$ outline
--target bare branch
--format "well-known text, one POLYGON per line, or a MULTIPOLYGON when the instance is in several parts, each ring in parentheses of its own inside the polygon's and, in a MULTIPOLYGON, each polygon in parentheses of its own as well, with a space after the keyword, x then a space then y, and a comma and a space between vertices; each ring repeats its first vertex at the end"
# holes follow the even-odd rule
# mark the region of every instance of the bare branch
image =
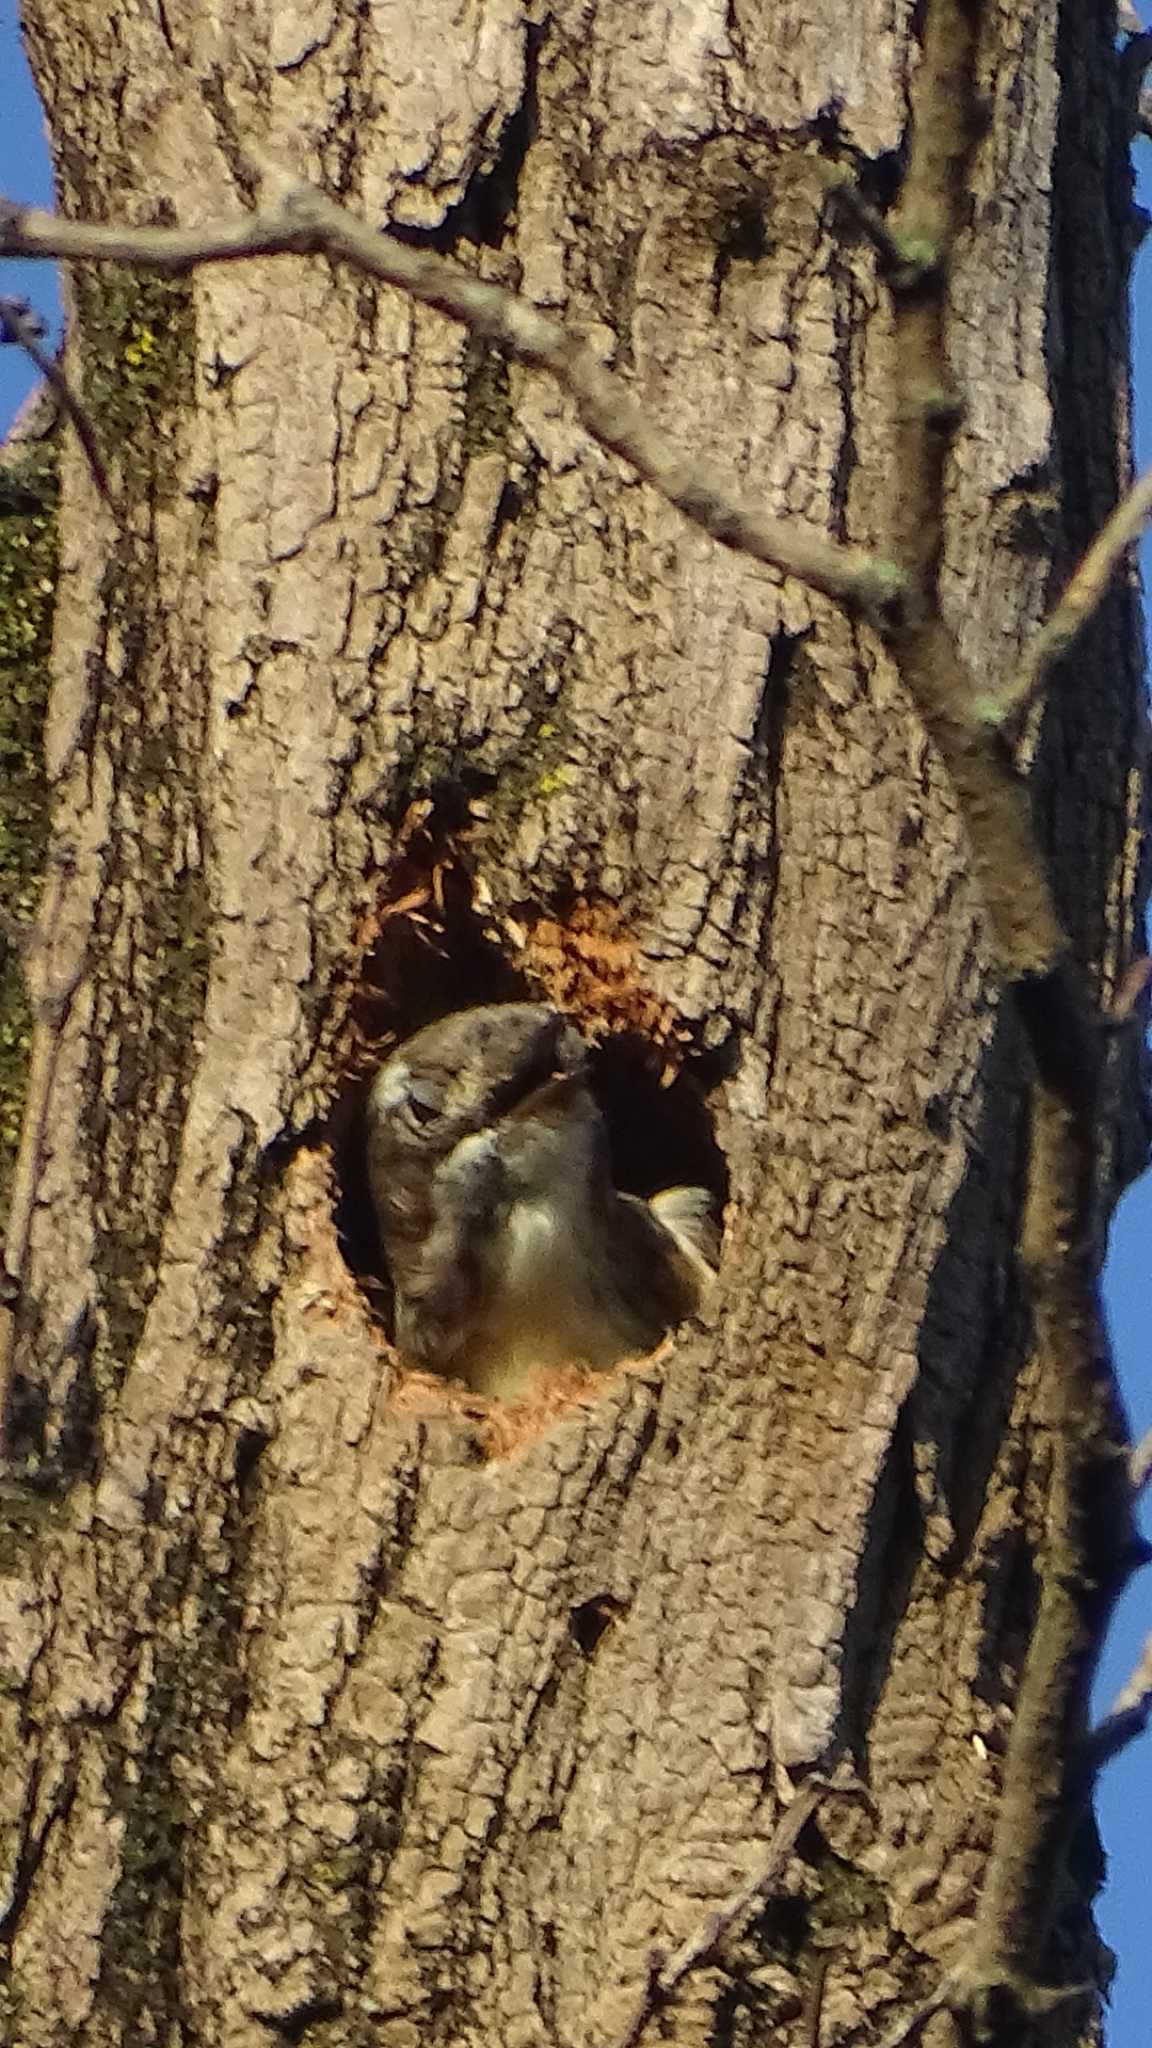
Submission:
POLYGON ((39 319, 33 315, 26 301, 0 296, 0 339, 18 347, 26 353, 52 388, 76 430, 95 485, 102 498, 114 509, 112 494, 93 428, 84 408, 74 394, 61 367, 41 345, 43 330, 39 319))
POLYGON ((1054 611, 1037 634, 1016 673, 1002 693, 990 695, 983 708, 986 723, 999 729, 1020 719, 1037 699, 1053 666, 1063 657, 1100 605, 1111 580, 1129 548, 1139 539, 1152 514, 1152 471, 1137 479, 1096 536, 1070 579, 1054 611))
POLYGON ((932 1994, 901 2017, 881 2040, 878 2048, 904 2048, 904 2044, 918 2039, 929 2022, 938 2014, 947 2009, 948 1993, 947 1983, 942 1981, 932 1994))
POLYGON ((668 2004, 685 1978, 693 1971, 716 1960, 725 1941, 761 1907, 786 1866, 804 1827, 827 1795, 856 1796, 863 1790, 856 1781, 848 1776, 830 1781, 816 1776, 808 1779, 786 1808, 774 1832, 763 1867, 708 1916, 667 1962, 655 1954, 631 2021, 619 2041, 618 2048, 637 2048, 650 2019, 668 2004))
POLYGON ((529 364, 552 373, 572 397, 581 421, 601 446, 616 454, 712 537, 858 611, 879 615, 898 609, 907 584, 897 565, 881 556, 806 532, 799 524, 766 516, 722 467, 683 449, 650 419, 619 377, 604 367, 587 344, 537 307, 500 286, 478 280, 429 249, 416 248, 371 228, 307 185, 291 185, 278 206, 237 220, 198 228, 131 228, 75 222, 0 200, 0 255, 110 262, 182 275, 204 264, 263 256, 325 254, 398 287, 529 364))
POLYGON ((1038 643, 1024 678, 986 692, 963 659, 939 601, 939 568, 949 540, 945 512, 947 434, 960 396, 951 387, 947 270, 960 231, 979 120, 979 41, 971 9, 929 9, 912 105, 913 145, 898 205, 886 224, 894 250, 920 241, 939 258, 904 292, 895 271, 893 305, 896 400, 895 520, 898 556, 914 593, 888 637, 903 679, 957 791, 1002 973, 1034 1064, 1027 1192, 1017 1259, 1031 1304, 1038 1387, 1030 1463, 1047 1510, 1036 1548, 1036 1609, 1016 1699, 991 1847, 964 1956, 894 2037, 906 2040, 942 2011, 954 2015, 962 2038, 990 2038, 997 2013, 1008 2027, 1081 1995, 1081 1987, 1049 1986, 1041 1980, 1068 1832, 1080 1785, 1076 1745, 1095 1662, 1112 1604, 1133 1562, 1130 1496, 1117 1446, 1122 1436, 1111 1363, 1097 1302, 1099 1227, 1096 1197, 1102 1031, 1092 990, 1068 943, 1034 826, 1029 791, 1010 763, 1000 728, 1034 694, 1053 659, 1089 616, 1145 512, 1132 507, 1104 528, 1038 643))
POLYGON ((1152 1634, 1146 1640, 1136 1667, 1116 1698, 1104 1720, 1091 1732, 1086 1744, 1088 1781, 1092 1783, 1105 1766, 1145 1731, 1152 1716, 1152 1634))

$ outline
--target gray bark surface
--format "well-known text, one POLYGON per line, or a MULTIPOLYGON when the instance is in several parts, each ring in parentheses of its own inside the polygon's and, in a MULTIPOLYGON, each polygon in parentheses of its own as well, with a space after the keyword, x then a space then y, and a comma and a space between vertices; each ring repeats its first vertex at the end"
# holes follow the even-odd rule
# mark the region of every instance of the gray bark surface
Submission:
MULTIPOLYGON (((0 2038, 24 2048, 273 2043, 611 2048, 626 2027, 654 1947, 672 1948, 759 1866, 802 1771, 847 1753, 872 1801, 829 1800, 752 1933, 688 1983, 652 2033, 680 2045, 811 2039, 811 1986, 825 1956, 821 2042, 871 2040, 962 1951, 986 1860, 1031 1593, 1028 1321, 1012 1260, 1024 1161, 1022 1042, 1000 1001, 956 802, 879 639, 825 601, 716 546, 588 440, 552 382, 503 361, 441 317, 325 263, 267 261, 206 270, 182 284, 78 273, 69 357, 131 512, 118 534, 75 453, 67 455, 48 760, 62 869, 38 993, 66 995, 45 1125, 16 1176, 28 1247, 16 1364, 21 1469, 0 1554, 7 1975, 0 2038), (718 1306, 662 1353, 511 1419, 399 1368, 336 1224, 356 1096, 372 1054, 446 1007, 524 993, 569 1006, 587 1030, 645 1036, 714 1123, 729 1194, 718 1306)), ((898 526, 891 299, 871 243, 827 204, 827 165, 851 166, 877 204, 896 190, 917 53, 912 8, 873 0, 556 10, 401 0, 370 8, 25 3, 28 37, 56 148, 62 210, 102 219, 212 221, 249 203, 245 150, 257 149, 588 331, 685 448, 724 457, 773 511, 884 550, 898 526)), ((1128 190, 1107 8, 983 8, 970 220, 952 277, 948 355, 965 407, 946 478, 945 608, 977 674, 1006 675, 1125 474, 1128 190)), ((1133 595, 1122 588, 1061 673, 1026 750, 1067 919, 1106 999, 1136 951, 1144 731, 1133 595)), ((1083 1855, 1054 1942, 1066 1982, 1095 1968, 1083 1855)), ((679 1143, 653 1089, 635 1177, 679 1143)), ((1083 2005, 1049 2020, 1049 2041, 1092 2039, 1083 2005)))

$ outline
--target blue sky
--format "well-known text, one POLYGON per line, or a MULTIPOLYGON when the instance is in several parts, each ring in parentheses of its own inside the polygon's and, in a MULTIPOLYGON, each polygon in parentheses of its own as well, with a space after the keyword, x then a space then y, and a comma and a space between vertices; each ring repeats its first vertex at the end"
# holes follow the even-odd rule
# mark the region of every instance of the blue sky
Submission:
MULTIPOLYGON (((1102 1931, 1121 1959, 1107 2032, 1110 2048, 1147 2048, 1152 2010, 1152 1954, 1147 1887, 1152 1864, 1149 1847, 1152 1812, 1152 1734, 1135 1744, 1109 1768, 1097 1806, 1109 1861, 1109 1880, 1098 1908, 1102 1931)), ((1125 1196, 1114 1222, 1106 1283, 1108 1313, 1136 1438, 1152 1427, 1152 1173, 1125 1196)), ((14 0, 0 0, 0 196, 41 205, 51 205, 51 176, 42 118, 20 49, 14 0)), ((1152 465, 1152 234, 1137 259, 1133 288, 1136 447, 1139 467, 1152 465)), ((1151 1570, 1134 1583, 1123 1602, 1103 1662, 1099 1686, 1100 1706, 1104 1708, 1132 1671, 1152 1622, 1152 1574, 1151 1570)), ((28 296, 59 332, 58 296, 47 265, 0 261, 0 294, 28 296)), ((35 375, 18 350, 0 347, 0 438, 35 375)), ((1135 147, 1139 200, 1152 213, 1152 143, 1140 140, 1135 147)), ((1145 1516, 1146 1533, 1152 1536, 1152 1517, 1145 1516)), ((1145 547, 1146 577, 1152 553, 1145 547)))

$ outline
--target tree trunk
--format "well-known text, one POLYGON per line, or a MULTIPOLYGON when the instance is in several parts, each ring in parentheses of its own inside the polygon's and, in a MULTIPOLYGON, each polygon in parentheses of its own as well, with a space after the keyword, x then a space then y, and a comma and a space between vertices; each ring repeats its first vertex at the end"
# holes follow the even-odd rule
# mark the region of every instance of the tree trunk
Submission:
MULTIPOLYGON (((680 2044, 873 2042, 963 1954, 988 1858, 1017 1681, 1035 1610, 1034 1364, 1017 1261, 1028 1070, 1020 1028, 999 995, 980 892, 954 794, 881 638, 836 606, 709 539, 587 437, 558 388, 397 293, 324 262, 260 260, 166 282, 77 269, 69 357, 128 514, 119 530, 75 452, 65 452, 48 764, 56 824, 32 988, 41 1022, 9 1239, 21 1252, 2 1607, 8 1958, 1 2038, 10 2043, 610 2048, 624 2036, 651 1967, 766 1864, 779 1815, 807 1773, 849 1759, 868 1791, 824 1798, 758 1911, 652 2020, 652 2036, 680 2044), (502 1411, 397 1365, 367 1209, 356 1114, 374 1058, 444 1010, 518 994, 558 1001, 593 1039, 623 1187, 703 1178, 728 1200, 718 1301, 656 1357, 502 1411)), ((767 0, 725 9, 450 9, 422 0, 347 12, 24 4, 54 142, 63 211, 100 219, 215 221, 250 203, 256 150, 585 331, 688 452, 721 456, 770 511, 883 551, 908 540, 900 410, 914 372, 875 241, 828 192, 834 169, 884 213, 960 109, 966 214, 950 274, 941 426, 943 611, 978 678, 1003 678, 1125 475, 1128 176, 1110 8, 767 0)), ((1125 588, 1101 612, 1023 746, 1063 913, 1104 1002, 1138 950, 1142 721, 1135 601, 1125 588)), ((1092 1843, 1081 1830, 1044 1963, 1057 1984, 1095 1975, 1092 1843)), ((1046 2041, 1092 2040, 1097 2016, 1080 2000, 1045 2021, 1046 2041)), ((1101 1172, 1119 1180, 1132 1099, 1115 1105, 1101 1172)))

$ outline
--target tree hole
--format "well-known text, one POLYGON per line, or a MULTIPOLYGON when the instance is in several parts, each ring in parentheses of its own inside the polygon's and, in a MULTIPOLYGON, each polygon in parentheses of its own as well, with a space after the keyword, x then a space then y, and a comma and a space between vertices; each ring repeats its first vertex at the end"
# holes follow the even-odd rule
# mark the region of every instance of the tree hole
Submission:
POLYGON ((614 1622, 625 1610, 624 1603, 611 1593, 602 1593, 570 1609, 568 1619, 569 1633, 583 1655, 590 1659, 594 1656, 602 1639, 614 1622))
POLYGON ((377 913, 350 1008, 351 1053, 347 1082, 333 1111, 329 1131, 336 1173, 336 1223, 342 1253, 374 1312, 392 1336, 392 1293, 372 1205, 366 1157, 366 1102, 376 1071, 395 1049, 425 1026, 461 1009, 512 1002, 550 1003, 569 1017, 590 1047, 590 1083, 606 1125, 613 1180, 619 1191, 646 1199, 672 1186, 703 1186, 713 1198, 718 1224, 728 1192, 727 1172, 705 1098, 720 1076, 715 1055, 694 1051, 683 1032, 629 1028, 627 1014, 667 1019, 652 998, 614 986, 604 995, 590 984, 589 905, 583 904, 581 980, 564 952, 564 915, 554 910, 546 919, 530 906, 500 926, 484 902, 470 855, 467 798, 456 804, 420 804, 377 913), (534 918, 548 940, 534 959, 527 939, 534 918))

